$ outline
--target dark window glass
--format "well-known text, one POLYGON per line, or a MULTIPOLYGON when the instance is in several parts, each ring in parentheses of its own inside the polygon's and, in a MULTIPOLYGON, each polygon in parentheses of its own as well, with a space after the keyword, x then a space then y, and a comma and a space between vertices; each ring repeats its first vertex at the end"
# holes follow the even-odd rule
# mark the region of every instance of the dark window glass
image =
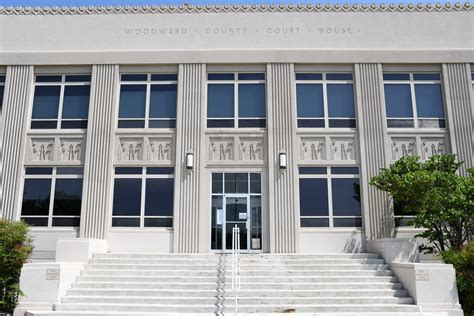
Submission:
POLYGON ((113 204, 113 215, 124 216, 140 216, 141 192, 141 179, 115 179, 114 191, 113 204))
POLYGON ((265 74, 261 73, 241 73, 239 74, 238 75, 238 79, 241 80, 265 80, 265 74))
POLYGON ((328 196, 327 179, 310 179, 303 178, 299 179, 300 189, 300 216, 328 216, 328 196))
POLYGON ((140 218, 119 218, 116 217, 112 218, 112 226, 117 227, 139 227, 140 225, 140 218))
POLYGON ((410 85, 406 84, 384 84, 387 117, 392 118, 409 118, 413 117, 412 102, 411 94, 410 85))
POLYGON ((334 218, 334 227, 362 227, 362 221, 360 217, 355 217, 357 218, 334 218))
POLYGON ((151 80, 154 81, 177 81, 177 74, 155 74, 151 75, 151 80))
POLYGON ((359 183, 359 179, 332 179, 332 186, 333 208, 333 216, 361 216, 360 207, 360 198, 359 183))
POLYGON ((331 169, 331 173, 334 174, 359 174, 359 168, 357 167, 332 167, 331 169))
POLYGON ((322 74, 318 73, 297 73, 296 76, 296 80, 322 80, 322 74))
POLYGON ((170 119, 172 120, 150 120, 149 123, 149 127, 152 128, 176 128, 176 120, 174 119, 170 119))
POLYGON ((34 129, 53 129, 57 128, 57 120, 52 120, 54 121, 32 121, 31 124, 31 128, 34 129))
POLYGON ((25 179, 24 186, 22 206, 22 216, 27 215, 48 215, 49 213, 50 198, 51 186, 51 179, 25 179))
POLYGON ((440 80, 440 74, 432 73, 427 73, 423 74, 413 74, 414 80, 440 80))
POLYGON ((400 80, 408 80, 410 79, 410 75, 406 73, 386 73, 388 74, 383 74, 383 79, 386 80, 395 80, 393 81, 400 80))
POLYGON ((6 76, 0 76, 0 82, 5 82, 6 78, 6 76))
POLYGON ((329 219, 327 218, 301 218, 301 227, 329 227, 329 219))
POLYGON ((78 227, 80 224, 80 218, 78 217, 53 217, 52 222, 52 226, 59 227, 78 227))
POLYGON ((147 75, 145 74, 124 74, 121 76, 121 80, 124 81, 146 81, 147 79, 147 75))
POLYGON ((353 78, 352 74, 348 73, 335 73, 331 74, 326 74, 326 79, 329 80, 352 80, 353 78))
POLYGON ((172 167, 147 167, 146 172, 148 174, 174 174, 174 168, 172 167))
POLYGON ((145 121, 143 120, 119 120, 118 124, 118 128, 144 128, 145 124, 145 121))
POLYGON ((388 119, 387 122, 387 126, 393 128, 407 128, 414 127, 414 120, 412 119, 404 119, 406 120, 400 119, 388 119))
POLYGON ((173 225, 173 219, 171 218, 145 218, 144 222, 144 226, 147 227, 172 227, 173 225))
POLYGON ((67 75, 66 78, 65 82, 90 82, 91 80, 91 75, 67 75))
POLYGON ((244 128, 265 128, 266 126, 266 119, 239 119, 239 127, 244 128))
POLYGON ((87 121, 88 120, 77 120, 69 121, 63 120, 61 123, 61 128, 64 129, 86 129, 88 124, 87 121))
POLYGON ((208 80, 234 80, 234 74, 232 73, 216 73, 212 74, 208 74, 208 80))
POLYGON ((445 128, 445 120, 443 119, 421 119, 419 120, 418 121, 419 127, 424 128, 445 128))
POLYGON ((229 128, 234 127, 234 120, 210 120, 208 119, 207 123, 207 127, 210 128, 229 128))
POLYGON ((208 118, 229 118, 234 117, 234 84, 208 84, 208 105, 207 114, 208 118))
POLYGON ((212 176, 212 193, 223 193, 223 174, 221 173, 213 173, 212 176))
POLYGON ((416 105, 418 117, 424 117, 443 118, 444 114, 442 98, 441 85, 437 84, 415 84, 415 93, 416 105))
POLYGON ((261 192, 261 174, 259 173, 251 173, 250 176, 250 193, 255 193, 260 194, 261 192))
POLYGON ((36 77, 36 82, 61 82, 62 78, 62 76, 58 75, 39 75, 37 76, 36 77))
POLYGON ((296 86, 297 98, 297 110, 299 118, 306 117, 324 117, 323 92, 323 88, 322 84, 299 84, 296 86))
POLYGON ((177 91, 177 85, 171 84, 168 85, 163 84, 159 85, 151 85, 150 110, 149 114, 150 118, 176 118, 177 91))
POLYGON ((119 114, 119 118, 144 118, 145 114, 146 94, 146 85, 121 85, 120 98, 119 114))
POLYGON ((147 179, 146 183, 145 216, 173 216, 173 191, 174 179, 170 178, 164 178, 162 179, 147 179))
POLYGON ((84 86, 66 86, 64 92, 64 97, 62 118, 71 119, 87 119, 88 117, 89 102, 90 92, 90 88, 89 84, 84 86))
POLYGON ((328 84, 327 87, 328 109, 330 118, 339 117, 348 117, 350 118, 355 117, 354 96, 353 91, 353 84, 328 84))
POLYGON ((21 219, 31 226, 48 226, 48 217, 21 217, 21 219))
POLYGON ((140 167, 116 167, 115 170, 115 174, 142 174, 142 168, 140 167))
POLYGON ((80 216, 81 211, 82 191, 82 179, 56 179, 55 193, 54 197, 53 210, 53 215, 57 215, 80 216))
POLYGON ((300 167, 299 170, 299 174, 327 174, 327 168, 325 167, 300 167))
POLYGON ((0 111, 1 113, 3 102, 4 90, 4 86, 0 86, 0 111))
POLYGON ((265 117, 265 84, 240 84, 238 87, 239 94, 238 99, 239 97, 239 117, 265 117))
POLYGON ((329 127, 334 128, 355 128, 356 126, 356 120, 354 119, 330 119, 329 122, 329 127))
POLYGON ((32 119, 57 119, 58 115, 59 102, 60 98, 60 86, 36 86, 34 96, 33 108, 32 119))
POLYGON ((225 188, 225 193, 248 193, 248 174, 246 173, 225 173, 224 176, 225 185, 224 190, 225 188))
POLYGON ((324 124, 324 119, 298 119, 298 127, 301 128, 323 128, 325 123, 324 124))
POLYGON ((31 168, 26 168, 25 173, 27 175, 45 175, 52 174, 53 169, 49 167, 35 167, 31 168))
POLYGON ((68 174, 71 175, 82 175, 83 173, 83 167, 58 167, 56 171, 57 174, 60 175, 68 174))

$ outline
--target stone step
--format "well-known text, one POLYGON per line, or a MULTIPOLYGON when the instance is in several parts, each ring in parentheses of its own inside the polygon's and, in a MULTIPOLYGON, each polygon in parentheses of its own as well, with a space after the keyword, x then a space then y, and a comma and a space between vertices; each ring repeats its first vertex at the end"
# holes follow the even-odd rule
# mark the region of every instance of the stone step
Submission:
MULTIPOLYGON (((371 304, 413 304, 413 299, 408 297, 399 298, 397 297, 380 297, 376 298, 354 297, 281 297, 274 298, 269 297, 238 297, 238 301, 239 305, 308 305, 329 304, 348 305, 371 304)), ((219 299, 211 296, 203 297, 195 297, 177 296, 167 297, 152 297, 130 296, 123 297, 107 296, 67 296, 62 299, 62 303, 89 303, 93 304, 97 303, 110 304, 170 304, 201 305, 212 304, 220 302, 219 299)), ((235 301, 230 296, 227 300, 222 300, 223 304, 228 301, 235 301)))
MULTIPOLYGON (((164 260, 168 259, 173 260, 181 260, 185 259, 194 260, 202 260, 226 258, 231 258, 231 254, 192 254, 164 253, 162 254, 158 253, 104 253, 100 254, 94 254, 92 258, 97 259, 101 258, 106 259, 118 258, 127 259, 157 259, 164 260)), ((242 260, 249 259, 264 260, 280 258, 288 260, 295 259, 320 258, 345 258, 349 259, 364 258, 381 258, 379 254, 365 253, 329 253, 307 254, 272 254, 264 253, 258 254, 240 254, 239 256, 242 260)))
MULTIPOLYGON (((124 316, 176 316, 176 313, 156 312, 134 312, 130 313, 126 312, 112 312, 100 311, 92 312, 82 311, 78 312, 74 311, 55 311, 51 312, 41 311, 28 311, 25 316, 75 316, 79 315, 90 316, 113 316, 117 315, 124 316)), ((404 312, 400 313, 394 312, 362 312, 360 313, 318 313, 317 316, 449 316, 447 312, 429 312, 425 313, 421 312, 404 312)), ((217 314, 215 313, 206 313, 192 312, 190 313, 182 313, 182 315, 214 316, 217 314)), ((298 313, 290 313, 300 316, 315 316, 315 314, 313 313, 296 312, 298 313)), ((239 311, 238 316, 256 316, 256 313, 243 313, 239 311)), ((258 316, 275 316, 275 313, 258 313, 258 316)))
MULTIPOLYGON (((247 276, 243 275, 241 278, 241 283, 260 283, 264 282, 269 283, 349 283, 353 282, 366 283, 368 282, 373 283, 397 282, 397 278, 393 276, 320 276, 316 277, 300 276, 247 276)), ((180 276, 169 276, 165 275, 161 276, 141 276, 132 275, 128 276, 80 276, 76 278, 78 282, 134 282, 155 282, 168 284, 182 281, 192 283, 210 283, 215 282, 219 279, 215 276, 210 277, 202 276, 194 276, 184 278, 180 276)), ((227 275, 224 277, 218 278, 230 285, 231 279, 231 275, 227 275)))
MULTIPOLYGON (((406 297, 408 294, 406 290, 389 290, 391 289, 373 290, 370 289, 364 290, 357 289, 351 290, 272 290, 242 290, 238 292, 239 297, 254 297, 258 296, 263 297, 334 297, 342 296, 351 297, 406 297)), ((217 294, 215 289, 207 290, 180 290, 134 289, 107 289, 86 288, 84 289, 72 289, 67 291, 67 296, 132 296, 165 297, 175 296, 196 297, 215 297, 217 294)), ((229 299, 234 295, 232 290, 220 291, 218 295, 225 296, 230 295, 229 299)))
MULTIPOLYGON (((220 307, 205 305, 163 304, 115 304, 70 303, 66 304, 55 304, 54 309, 58 311, 103 311, 126 312, 152 312, 157 313, 161 312, 176 313, 185 312, 189 313, 204 312, 210 313, 215 312, 224 312, 228 313, 233 312, 233 307, 229 305, 220 307)), ((365 313, 372 312, 418 312, 419 308, 415 305, 385 304, 351 305, 331 305, 327 304, 287 305, 277 304, 279 305, 239 305, 239 312, 268 313, 287 313, 292 311, 299 312, 361 312, 365 313)))
MULTIPOLYGON (((242 290, 260 290, 264 289, 297 290, 311 290, 330 289, 335 290, 364 289, 391 289, 393 290, 404 289, 400 283, 378 282, 366 282, 362 283, 358 282, 346 283, 322 283, 318 282, 310 283, 300 283, 296 282, 290 283, 241 283, 242 290)), ((216 282, 193 283, 180 281, 182 282, 165 283, 149 282, 123 282, 115 281, 103 282, 77 282, 72 284, 72 289, 108 289, 112 288, 117 289, 156 289, 169 290, 173 289, 188 290, 212 290, 217 288, 216 282)), ((230 284, 226 284, 223 289, 230 288, 230 284)))

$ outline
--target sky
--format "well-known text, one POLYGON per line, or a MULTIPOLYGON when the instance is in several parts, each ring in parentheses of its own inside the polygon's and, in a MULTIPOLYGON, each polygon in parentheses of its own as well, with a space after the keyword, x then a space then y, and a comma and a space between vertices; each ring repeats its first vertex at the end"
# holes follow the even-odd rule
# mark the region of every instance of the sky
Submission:
MULTIPOLYGON (((38 6, 42 7, 47 6, 97 6, 102 5, 107 6, 112 5, 114 6, 119 5, 123 6, 128 5, 177 5, 185 3, 189 3, 197 5, 214 4, 272 4, 291 3, 295 4, 318 3, 356 3, 360 4, 365 3, 420 3, 437 2, 444 3, 450 1, 444 0, 376 0, 322 0, 318 1, 298 0, 0 0, 0 6, 29 6, 34 7, 38 6)), ((457 1, 453 0, 452 3, 457 1)))

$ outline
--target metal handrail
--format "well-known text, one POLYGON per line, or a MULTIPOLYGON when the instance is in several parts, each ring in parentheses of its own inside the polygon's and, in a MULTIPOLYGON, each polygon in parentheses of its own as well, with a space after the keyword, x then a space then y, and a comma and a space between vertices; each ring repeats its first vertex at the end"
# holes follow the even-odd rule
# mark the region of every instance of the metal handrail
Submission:
POLYGON ((239 256, 240 252, 240 231, 239 226, 235 225, 232 231, 232 288, 235 297, 235 301, 234 314, 237 315, 238 311, 238 290, 239 292, 241 287, 240 272, 240 260, 239 256))

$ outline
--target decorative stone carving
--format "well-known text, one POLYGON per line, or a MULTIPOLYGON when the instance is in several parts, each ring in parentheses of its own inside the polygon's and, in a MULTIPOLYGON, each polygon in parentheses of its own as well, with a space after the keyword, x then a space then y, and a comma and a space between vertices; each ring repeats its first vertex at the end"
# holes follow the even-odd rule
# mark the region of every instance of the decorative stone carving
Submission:
POLYGON ((239 138, 239 160, 253 161, 256 160, 264 160, 264 143, 263 138, 239 138))
POLYGON ((326 143, 324 138, 301 138, 301 160, 326 160, 327 158, 326 147, 326 143))
POLYGON ((119 138, 118 155, 118 160, 123 161, 138 161, 143 159, 143 139, 139 138, 119 138))
POLYGON ((422 160, 426 160, 430 158, 432 156, 446 153, 445 142, 446 141, 442 138, 426 138, 421 140, 422 142, 422 153, 421 158, 422 160))
POLYGON ((75 162, 80 162, 82 159, 83 148, 82 143, 82 139, 72 139, 64 138, 60 139, 60 143, 58 157, 58 161, 75 162))
POLYGON ((416 154, 416 140, 413 138, 393 138, 392 141, 392 157, 393 161, 395 161, 403 157, 410 156, 415 156, 416 154))
POLYGON ((35 138, 31 140, 31 145, 29 159, 31 161, 54 161, 54 148, 55 140, 52 138, 35 138))
POLYGON ((209 159, 215 161, 230 160, 234 160, 234 139, 232 138, 210 137, 209 142, 209 159))
POLYGON ((354 140, 351 138, 331 138, 330 149, 330 159, 337 161, 355 161, 356 157, 354 149, 354 140))
POLYGON ((148 160, 153 161, 172 161, 172 138, 149 138, 148 155, 148 160))

